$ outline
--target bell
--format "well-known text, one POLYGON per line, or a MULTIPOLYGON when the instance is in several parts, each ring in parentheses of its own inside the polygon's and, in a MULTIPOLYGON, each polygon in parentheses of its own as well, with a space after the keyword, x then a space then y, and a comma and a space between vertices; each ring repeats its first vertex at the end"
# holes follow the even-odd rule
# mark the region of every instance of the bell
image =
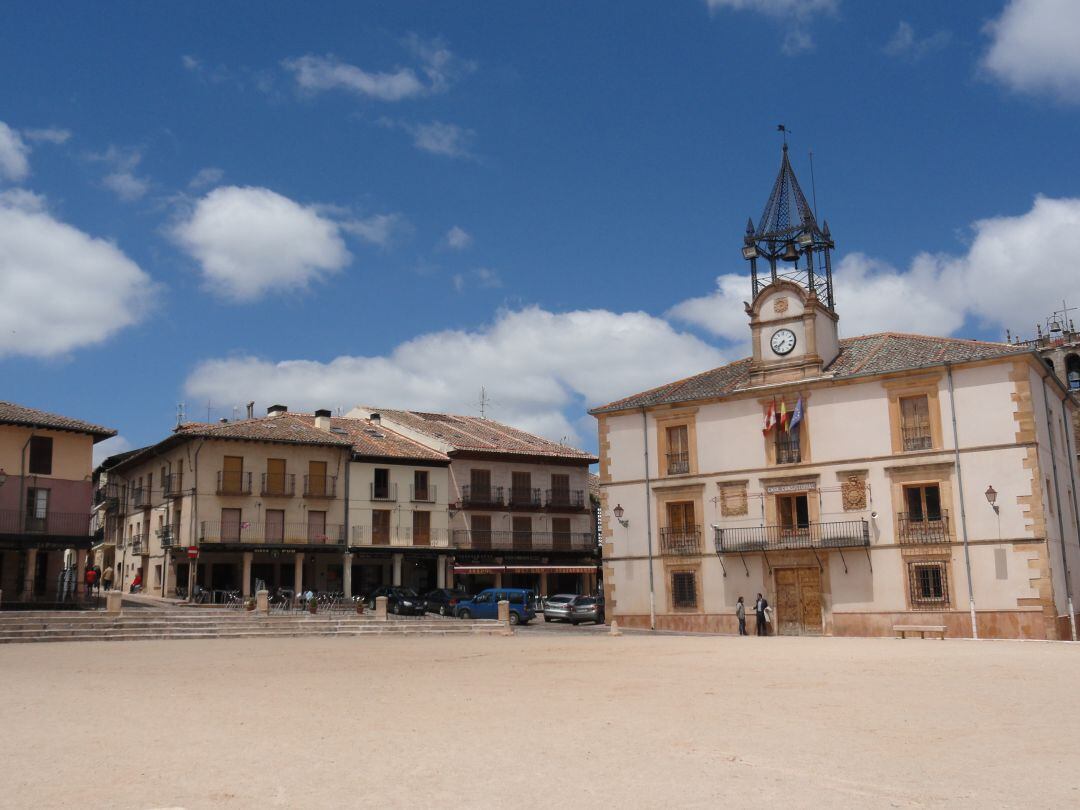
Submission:
POLYGON ((789 240, 785 245, 784 251, 781 257, 782 260, 790 262, 797 262, 799 254, 793 241, 789 240))

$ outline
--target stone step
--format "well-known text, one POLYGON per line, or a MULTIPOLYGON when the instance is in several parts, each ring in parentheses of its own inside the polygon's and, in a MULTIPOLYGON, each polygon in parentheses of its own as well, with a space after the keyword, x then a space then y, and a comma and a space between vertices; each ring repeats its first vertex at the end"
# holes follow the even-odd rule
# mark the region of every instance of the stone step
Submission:
POLYGON ((423 630, 412 628, 398 629, 388 625, 375 627, 359 628, 347 630, 310 630, 300 631, 271 628, 256 630, 221 632, 199 630, 162 632, 133 632, 91 633, 35 634, 23 636, 0 635, 0 644, 77 641, 169 640, 196 639, 317 637, 355 637, 369 635, 489 635, 501 632, 501 626, 483 626, 449 627, 436 630, 423 630))

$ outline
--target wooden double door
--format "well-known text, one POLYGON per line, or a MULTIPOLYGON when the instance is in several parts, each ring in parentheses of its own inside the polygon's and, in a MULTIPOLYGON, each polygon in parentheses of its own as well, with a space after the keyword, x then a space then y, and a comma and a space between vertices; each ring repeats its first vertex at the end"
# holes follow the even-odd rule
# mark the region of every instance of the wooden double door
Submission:
POLYGON ((776 633, 782 635, 821 635, 823 631, 823 618, 821 592, 821 573, 818 567, 800 567, 796 568, 775 568, 776 600, 775 611, 776 633))

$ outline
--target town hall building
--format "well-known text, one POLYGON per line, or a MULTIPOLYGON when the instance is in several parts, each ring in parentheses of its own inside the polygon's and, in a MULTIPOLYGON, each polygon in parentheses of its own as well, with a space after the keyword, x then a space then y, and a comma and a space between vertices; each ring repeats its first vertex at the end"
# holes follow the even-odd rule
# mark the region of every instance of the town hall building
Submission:
POLYGON ((785 144, 779 173, 759 223, 750 222, 741 252, 749 264, 751 301, 746 305, 752 356, 597 408, 603 521, 603 577, 608 615, 624 626, 735 633, 737 598, 744 597, 753 633, 753 604, 759 591, 772 606, 770 634, 884 636, 910 625, 941 627, 950 636, 1076 639, 1073 605, 1080 551, 1073 423, 1077 403, 1031 346, 893 333, 840 338, 831 260, 834 243, 826 221, 821 226, 798 185, 785 144))

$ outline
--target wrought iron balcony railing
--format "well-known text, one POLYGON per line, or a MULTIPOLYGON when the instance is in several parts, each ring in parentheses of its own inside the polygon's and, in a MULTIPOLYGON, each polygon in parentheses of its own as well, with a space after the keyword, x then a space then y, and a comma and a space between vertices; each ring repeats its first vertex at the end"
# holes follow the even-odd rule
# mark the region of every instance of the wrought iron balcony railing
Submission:
POLYGON ((503 506, 504 501, 503 494, 503 487, 476 487, 464 484, 461 488, 461 502, 463 506, 467 506, 487 508, 503 506))
POLYGON ((848 521, 820 522, 797 527, 783 526, 741 527, 716 530, 715 543, 717 553, 803 549, 818 549, 860 547, 870 546, 869 523, 864 520, 848 521))
POLYGON ((801 451, 800 442, 797 433, 786 438, 778 437, 775 442, 776 458, 776 464, 795 464, 801 462, 801 451))
POLYGON ((144 509, 151 507, 151 492, 149 488, 145 487, 135 487, 130 490, 131 494, 132 509, 144 509))
POLYGON ((231 495, 246 496, 252 494, 252 476, 250 472, 234 471, 219 471, 217 477, 217 495, 231 495))
POLYGON ((156 531, 160 544, 164 548, 171 547, 176 544, 179 532, 178 527, 171 525, 164 525, 156 531))
POLYGON ((345 543, 345 532, 342 524, 328 524, 324 526, 318 526, 301 523, 252 522, 244 521, 240 522, 202 521, 200 525, 200 535, 199 539, 201 543, 242 543, 256 545, 340 545, 345 543))
POLYGON ((183 496, 183 473, 180 471, 165 475, 162 483, 163 493, 166 498, 175 498, 183 496))
POLYGON ((107 483, 95 489, 93 497, 93 505, 96 507, 102 505, 109 511, 115 510, 118 506, 119 500, 119 486, 114 483, 107 483))
POLYGON ((295 494, 295 474, 271 473, 263 473, 261 479, 261 486, 260 495, 267 497, 293 497, 295 494))
POLYGON ((415 484, 410 485, 410 500, 414 502, 427 502, 434 503, 437 499, 437 486, 433 484, 420 488, 416 487, 415 484))
POLYGON ((907 451, 928 450, 933 448, 931 434, 929 424, 906 424, 901 426, 901 432, 903 445, 903 449, 907 451))
POLYGON ((689 473, 689 452, 679 452, 675 453, 669 452, 667 455, 667 474, 672 475, 685 474, 689 473))
POLYGON ((509 506, 512 507, 530 509, 540 508, 542 506, 541 491, 539 488, 525 488, 511 487, 509 490, 509 506))
POLYGON ((375 501, 384 501, 397 502, 397 484, 390 482, 381 485, 373 482, 369 484, 369 490, 370 500, 375 501))
POLYGON ((660 528, 660 554, 665 556, 670 555, 696 555, 702 553, 701 540, 701 526, 691 526, 678 528, 664 527, 660 528))
POLYGON ((546 491, 545 505, 548 509, 560 511, 571 511, 580 510, 585 508, 585 495, 584 490, 551 489, 546 491))
POLYGON ((130 547, 133 554, 138 555, 149 553, 149 547, 148 538, 143 533, 131 534, 131 542, 130 547))
POLYGON ((522 551, 552 551, 585 552, 593 550, 596 544, 595 536, 589 532, 518 532, 502 530, 493 531, 471 530, 455 530, 453 534, 454 548, 472 550, 522 551))
POLYGON ((401 527, 378 530, 371 526, 361 525, 352 526, 350 544, 354 546, 391 546, 428 547, 445 548, 449 546, 448 539, 448 530, 441 528, 433 528, 426 531, 418 530, 411 527, 401 527))
POLYGON ((336 497, 336 488, 337 476, 315 475, 304 475, 304 497, 313 499, 318 498, 332 499, 336 497))
POLYGON ((47 535, 77 538, 88 538, 90 533, 90 515, 88 511, 72 513, 48 512, 44 517, 38 517, 32 514, 23 513, 16 509, 0 510, 0 535, 47 535))
POLYGON ((946 510, 942 510, 941 514, 935 520, 924 516, 915 516, 910 513, 898 513, 897 518, 898 539, 901 544, 937 544, 950 542, 949 517, 946 510))

